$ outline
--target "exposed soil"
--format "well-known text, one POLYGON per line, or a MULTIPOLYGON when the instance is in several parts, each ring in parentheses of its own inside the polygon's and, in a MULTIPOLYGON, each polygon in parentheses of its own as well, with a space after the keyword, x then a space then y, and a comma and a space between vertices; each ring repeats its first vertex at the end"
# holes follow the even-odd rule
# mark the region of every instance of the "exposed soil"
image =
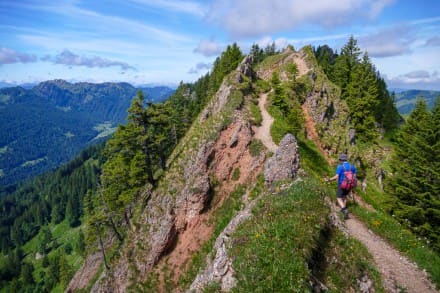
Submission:
POLYGON ((254 127, 255 137, 255 138, 260 139, 267 149, 271 151, 271 152, 275 152, 277 148, 276 144, 274 143, 270 134, 270 129, 272 124, 274 120, 272 116, 267 112, 266 107, 267 100, 268 94, 264 93, 260 95, 259 103, 258 103, 262 116, 262 122, 260 127, 254 127))
POLYGON ((296 63, 298 71, 298 75, 301 76, 305 74, 310 70, 307 64, 303 58, 297 53, 295 54, 293 54, 293 61, 296 63))
MULTIPOLYGON (((388 292, 438 292, 430 281, 427 273, 421 270, 413 263, 391 246, 384 240, 370 230, 358 219, 351 215, 351 218, 345 222, 349 235, 363 243, 373 257, 382 277, 383 285, 384 289, 388 292)), ((303 105, 303 110, 306 120, 305 124, 308 138, 312 140, 330 164, 333 164, 326 153, 321 146, 318 136, 315 129, 315 124, 308 112, 306 105, 303 105)), ((366 203, 355 193, 352 198, 360 205, 372 211, 374 208, 366 203)))
POLYGON ((254 180, 261 171, 264 155, 259 158, 254 158, 249 154, 248 146, 252 138, 250 128, 243 123, 239 117, 225 129, 222 131, 214 147, 214 157, 210 165, 210 171, 219 182, 219 186, 216 189, 216 195, 211 203, 209 208, 205 212, 190 219, 184 230, 179 232, 178 241, 168 254, 159 263, 156 270, 160 275, 160 281, 159 288, 160 292, 166 292, 166 282, 172 281, 175 285, 189 264, 191 256, 200 249, 205 242, 210 239, 214 226, 209 220, 213 213, 239 184, 245 184, 254 180), (239 174, 238 178, 233 176, 235 169, 239 170, 239 174), (231 144, 232 137, 236 138, 236 143, 231 144), (165 279, 172 273, 172 280, 165 279))
POLYGON ((334 163, 332 159, 329 157, 327 153, 322 146, 318 135, 315 128, 315 124, 311 116, 310 115, 306 104, 304 103, 302 106, 302 108, 305 120, 305 125, 307 132, 307 139, 312 140, 319 150, 324 156, 329 163, 332 164, 334 163))
POLYGON ((388 292, 438 292, 433 284, 429 280, 426 272, 422 271, 414 264, 392 247, 385 241, 370 230, 358 219, 351 215, 351 219, 345 221, 350 235, 363 243, 372 255, 380 272, 381 272, 384 289, 388 292))

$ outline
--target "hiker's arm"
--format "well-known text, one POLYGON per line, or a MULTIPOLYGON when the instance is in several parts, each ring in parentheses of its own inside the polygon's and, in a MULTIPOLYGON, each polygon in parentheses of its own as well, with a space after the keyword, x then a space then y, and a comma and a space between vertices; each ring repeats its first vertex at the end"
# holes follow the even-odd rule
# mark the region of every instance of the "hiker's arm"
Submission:
POLYGON ((339 175, 337 173, 336 175, 330 178, 328 178, 328 181, 331 181, 338 180, 339 175))

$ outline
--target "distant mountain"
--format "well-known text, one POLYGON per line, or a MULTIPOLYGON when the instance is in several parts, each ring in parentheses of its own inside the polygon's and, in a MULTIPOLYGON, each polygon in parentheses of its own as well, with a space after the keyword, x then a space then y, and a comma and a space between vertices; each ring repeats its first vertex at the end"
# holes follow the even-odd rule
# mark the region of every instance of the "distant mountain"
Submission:
POLYGON ((14 87, 19 86, 26 89, 29 89, 39 84, 37 83, 26 83, 20 84, 14 83, 10 83, 2 81, 0 81, 0 88, 10 87, 14 87))
POLYGON ((103 83, 99 84, 85 83, 70 83, 63 80, 54 80, 41 83, 31 89, 20 87, 0 88, 0 186, 10 184, 55 167, 71 159, 89 144, 106 137, 113 132, 117 125, 124 122, 127 115, 127 110, 132 99, 136 94, 138 90, 142 90, 148 101, 159 102, 168 98, 175 91, 169 87, 136 88, 127 83, 103 83))
POLYGON ((436 98, 440 96, 440 91, 416 90, 400 90, 402 91, 393 90, 396 94, 396 105, 398 110, 400 114, 409 114, 415 106, 416 98, 420 97, 426 100, 428 109, 431 109, 434 105, 436 98))

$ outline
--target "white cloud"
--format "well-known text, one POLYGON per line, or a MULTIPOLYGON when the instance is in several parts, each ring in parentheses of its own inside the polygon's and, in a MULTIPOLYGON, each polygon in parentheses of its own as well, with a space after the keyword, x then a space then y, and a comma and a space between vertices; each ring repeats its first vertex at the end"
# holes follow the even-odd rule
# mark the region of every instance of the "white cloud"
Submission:
POLYGON ((115 61, 107 59, 102 58, 97 56, 91 57, 79 56, 66 49, 59 54, 53 57, 47 56, 42 58, 43 61, 51 61, 55 64, 60 64, 70 66, 85 66, 91 68, 97 67, 98 68, 103 68, 115 66, 119 66, 123 70, 135 70, 135 68, 124 62, 115 61))
POLYGON ((201 4, 196 2, 190 1, 168 0, 157 0, 153 1, 149 0, 129 0, 132 2, 146 6, 160 8, 158 9, 163 9, 168 10, 190 14, 198 16, 202 16, 206 13, 206 8, 201 4))
POLYGON ((428 46, 432 46, 439 47, 440 45, 440 36, 436 36, 434 37, 433 37, 427 40, 425 45, 428 46))
POLYGON ((2 64, 23 63, 36 62, 37 60, 36 56, 31 54, 23 53, 8 48, 2 47, 0 49, 0 65, 2 64))
POLYGON ((272 37, 268 36, 266 36, 256 41, 256 45, 257 43, 260 47, 264 48, 273 44, 274 43, 277 50, 280 50, 288 46, 289 44, 289 40, 285 38, 278 38, 274 40, 272 37))
POLYGON ((371 57, 385 57, 401 55, 411 51, 410 45, 415 41, 415 37, 411 29, 406 26, 400 26, 398 27, 387 28, 374 34, 362 37, 359 40, 359 44, 362 49, 367 51, 371 57))
POLYGON ((218 55, 221 51, 222 50, 219 44, 214 40, 201 40, 198 45, 193 51, 194 53, 198 53, 203 55, 207 57, 218 55))
POLYGON ((415 89, 436 90, 440 90, 440 76, 437 71, 429 72, 425 70, 417 70, 413 71, 394 77, 390 78, 386 77, 387 82, 390 87, 397 88, 415 89))
POLYGON ((153 39, 157 41, 167 43, 186 42, 191 41, 191 38, 181 34, 159 28, 157 26, 149 24, 145 22, 138 21, 127 18, 99 13, 91 10, 80 8, 79 6, 75 6, 76 0, 71 3, 67 2, 54 4, 41 5, 33 5, 32 9, 39 11, 44 11, 60 15, 72 21, 77 25, 76 30, 81 30, 85 32, 92 30, 100 32, 96 37, 106 34, 113 35, 123 29, 124 34, 129 34, 141 38, 147 37, 149 39, 153 39))
POLYGON ((416 70, 418 71, 414 71, 407 73, 404 75, 403 76, 408 79, 415 79, 417 80, 430 78, 431 76, 431 75, 428 71, 424 70, 416 70))
POLYGON ((333 1, 325 0, 274 0, 270 1, 264 0, 244 0, 240 1, 230 0, 215 0, 210 10, 207 15, 208 20, 225 28, 231 35, 239 37, 246 37, 262 35, 290 29, 307 24, 318 25, 327 27, 331 27, 353 22, 359 20, 376 18, 386 6, 394 2, 393 0, 358 0, 360 1, 348 0, 333 1))
POLYGON ((201 71, 205 71, 210 69, 212 66, 212 64, 211 64, 200 62, 201 63, 197 63, 195 68, 191 68, 188 72, 190 74, 197 74, 201 71))

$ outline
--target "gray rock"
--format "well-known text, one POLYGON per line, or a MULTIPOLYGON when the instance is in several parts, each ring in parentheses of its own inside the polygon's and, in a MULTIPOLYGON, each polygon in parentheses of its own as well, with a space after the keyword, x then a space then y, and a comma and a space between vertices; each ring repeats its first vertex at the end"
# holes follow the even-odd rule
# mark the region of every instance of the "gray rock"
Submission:
POLYGON ((296 178, 300 165, 300 161, 297 142, 295 137, 291 134, 286 134, 280 143, 278 148, 273 156, 266 161, 264 168, 264 175, 266 184, 269 185, 276 181, 296 178))
POLYGON ((235 130, 232 136, 231 137, 229 144, 229 147, 233 147, 237 144, 240 130, 241 130, 241 125, 239 125, 235 130))
POLYGON ((375 292, 375 291, 373 287, 373 281, 366 275, 365 275, 360 279, 362 280, 357 280, 360 292, 365 293, 375 292))

